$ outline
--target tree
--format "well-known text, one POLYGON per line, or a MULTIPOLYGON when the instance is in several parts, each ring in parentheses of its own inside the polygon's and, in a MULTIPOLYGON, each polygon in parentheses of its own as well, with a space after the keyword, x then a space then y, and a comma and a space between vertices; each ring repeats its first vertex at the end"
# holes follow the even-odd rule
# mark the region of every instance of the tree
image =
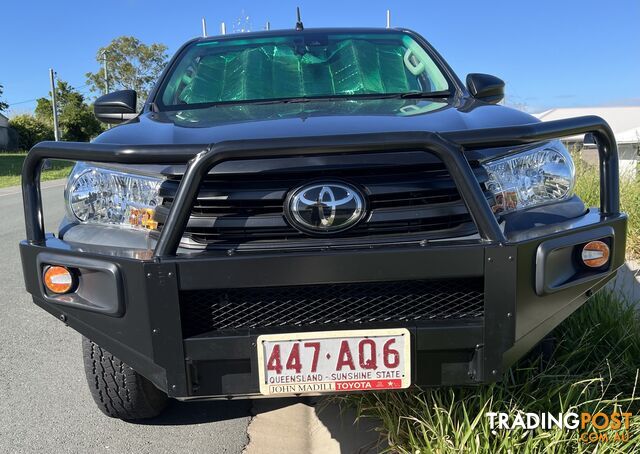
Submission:
MULTIPOLYGON (((64 112, 67 106, 80 104, 84 103, 84 96, 78 92, 65 81, 59 79, 56 84, 56 93, 58 113, 59 117, 63 111, 64 112)), ((53 114, 51 100, 51 92, 48 93, 48 98, 38 98, 35 110, 35 115, 39 120, 52 125, 53 123, 53 114)))
MULTIPOLYGON (((103 127, 93 114, 91 107, 85 103, 84 96, 64 81, 58 80, 56 87, 57 106, 58 110, 59 124, 63 140, 72 141, 87 141, 98 134, 103 131, 103 127)), ((35 110, 35 118, 53 129, 53 116, 51 100, 47 98, 38 98, 35 110)))
POLYGON ((153 85, 164 68, 168 60, 167 49, 166 45, 155 43, 148 46, 132 36, 122 36, 113 40, 108 46, 100 48, 96 55, 96 60, 100 65, 100 69, 94 73, 90 72, 86 74, 88 84, 92 91, 105 92, 105 84, 104 71, 102 67, 104 53, 106 52, 107 59, 109 90, 113 91, 121 89, 134 89, 138 94, 138 98, 140 105, 146 99, 153 85))
POLYGON ((42 141, 54 139, 54 135, 53 128, 49 125, 28 114, 21 114, 10 119, 9 124, 18 134, 19 138, 18 141, 19 149, 24 150, 29 150, 36 144, 42 141))
POLYGON ((3 85, 0 84, 0 112, 2 112, 6 110, 10 106, 5 102, 3 102, 1 98, 3 94, 3 89, 4 89, 3 85))

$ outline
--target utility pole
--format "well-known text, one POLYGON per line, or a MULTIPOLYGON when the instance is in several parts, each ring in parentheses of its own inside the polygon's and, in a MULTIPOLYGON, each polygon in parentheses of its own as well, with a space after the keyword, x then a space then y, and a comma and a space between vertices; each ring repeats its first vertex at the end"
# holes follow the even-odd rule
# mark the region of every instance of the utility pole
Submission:
POLYGON ((56 90, 54 77, 54 72, 52 68, 49 69, 50 80, 52 99, 53 122, 54 124, 54 132, 55 142, 60 140, 59 128, 58 123, 58 116, 56 96, 56 90))
MULTIPOLYGON (((104 94, 107 95, 110 91, 109 82, 108 71, 107 56, 107 52, 105 49, 102 54, 105 83, 105 90, 104 94)), ((111 129, 111 124, 107 124, 107 129, 111 129)))
POLYGON ((390 27, 390 18, 391 20, 390 14, 391 14, 389 9, 387 9, 386 12, 386 28, 389 29, 390 27))
POLYGON ((104 94, 108 94, 110 90, 109 85, 108 71, 107 60, 107 54, 106 50, 102 53, 105 84, 105 90, 104 94))
POLYGON ((226 27, 225 22, 222 22, 221 25, 221 33, 222 35, 226 35, 226 27))
POLYGON ((203 16, 202 21, 202 35, 203 37, 207 37, 206 19, 203 16))

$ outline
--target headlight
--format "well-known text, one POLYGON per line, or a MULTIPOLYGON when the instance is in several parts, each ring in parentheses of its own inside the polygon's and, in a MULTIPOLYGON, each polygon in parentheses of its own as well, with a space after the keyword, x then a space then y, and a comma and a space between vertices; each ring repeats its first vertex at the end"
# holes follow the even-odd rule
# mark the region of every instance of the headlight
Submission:
POLYGON ((93 223, 128 226, 129 227, 153 230, 157 228, 157 223, 154 219, 156 205, 160 204, 159 189, 163 179, 127 173, 100 167, 85 163, 77 163, 68 180, 65 190, 65 195, 67 210, 70 216, 84 223, 93 223))
POLYGON ((484 168, 488 171, 489 179, 486 184, 488 189, 494 194, 496 203, 493 208, 496 214, 502 214, 517 210, 546 204, 563 200, 572 197, 575 183, 575 168, 571 156, 560 141, 552 141, 541 146, 495 160, 483 163, 484 168))

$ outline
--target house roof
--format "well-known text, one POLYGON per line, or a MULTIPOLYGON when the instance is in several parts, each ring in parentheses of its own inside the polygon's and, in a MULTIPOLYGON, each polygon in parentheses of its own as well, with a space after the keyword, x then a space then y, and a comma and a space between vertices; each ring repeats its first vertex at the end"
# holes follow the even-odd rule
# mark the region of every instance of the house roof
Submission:
POLYGON ((619 107, 585 107, 563 108, 551 109, 534 115, 543 121, 555 120, 588 115, 596 115, 602 117, 611 127, 616 137, 617 143, 635 143, 640 141, 640 106, 623 106, 619 107))

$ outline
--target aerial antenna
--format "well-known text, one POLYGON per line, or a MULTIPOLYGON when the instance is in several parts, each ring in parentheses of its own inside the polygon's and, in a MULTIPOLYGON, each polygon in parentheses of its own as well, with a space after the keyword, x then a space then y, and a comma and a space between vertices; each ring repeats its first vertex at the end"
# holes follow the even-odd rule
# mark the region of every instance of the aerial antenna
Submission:
POLYGON ((391 18, 390 16, 391 14, 389 9, 387 9, 386 12, 386 28, 389 29, 391 25, 391 18))
POLYGON ((305 29, 301 20, 300 9, 299 7, 296 7, 297 15, 296 29, 297 31, 301 31, 305 29))
POLYGON ((220 27, 221 31, 221 35, 226 35, 226 26, 225 22, 221 22, 221 26, 220 27))
POLYGON ((202 21, 202 35, 203 37, 207 37, 207 31, 206 20, 203 16, 202 21))
POLYGON ((271 22, 267 21, 265 26, 265 30, 269 31, 271 28, 270 23, 271 22))

